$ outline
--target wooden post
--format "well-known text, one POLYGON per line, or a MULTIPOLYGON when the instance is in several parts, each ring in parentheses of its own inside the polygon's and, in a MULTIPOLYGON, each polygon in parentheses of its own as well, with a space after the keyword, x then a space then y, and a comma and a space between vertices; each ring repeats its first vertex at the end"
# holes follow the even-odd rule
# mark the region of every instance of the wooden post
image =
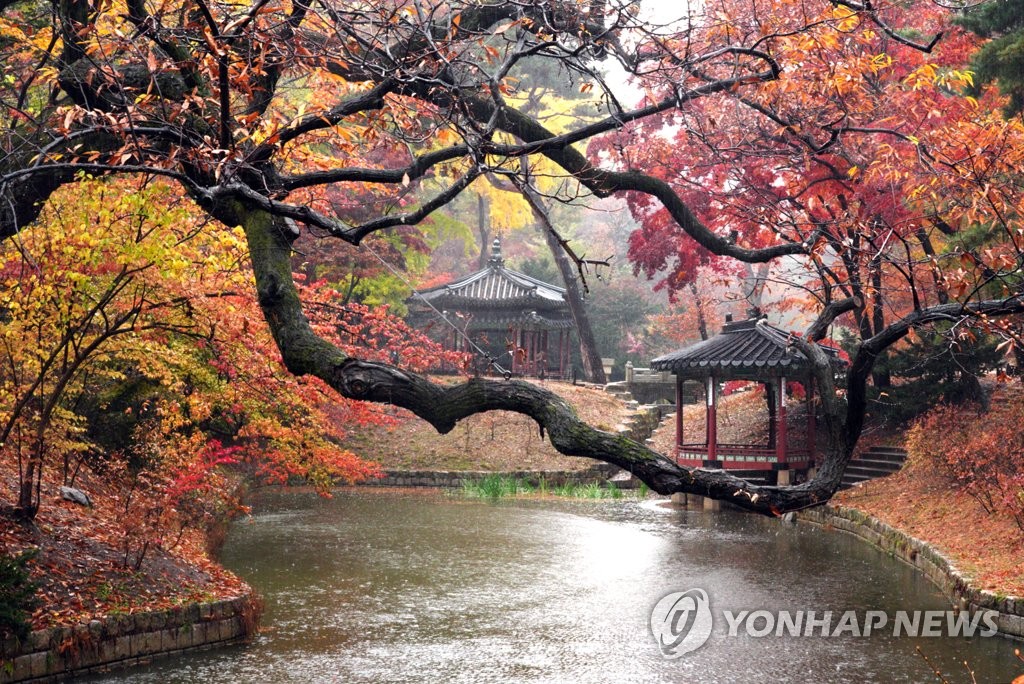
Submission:
POLYGON ((526 375, 534 375, 534 331, 529 330, 523 333, 526 337, 526 375))
POLYGON ((516 328, 513 328, 512 335, 512 344, 511 373, 517 373, 518 369, 518 351, 521 346, 521 337, 522 333, 520 329, 516 328))
POLYGON ((813 376, 808 381, 806 390, 807 410, 807 449, 812 466, 816 459, 816 415, 814 399, 814 394, 815 382, 813 376))
POLYGON ((540 332, 535 330, 531 335, 531 351, 530 358, 532 375, 538 375, 538 354, 540 338, 540 332))
POLYGON ((559 375, 561 379, 565 380, 565 355, 563 346, 564 330, 560 329, 558 336, 559 369, 559 375))
POLYGON ((717 428, 716 405, 716 383, 713 375, 707 378, 706 387, 706 403, 707 409, 706 434, 707 460, 712 461, 717 460, 717 428))
POLYGON ((566 374, 570 375, 574 375, 572 359, 572 329, 566 331, 564 340, 566 364, 566 374))
POLYGON ((786 397, 786 380, 784 376, 780 376, 777 394, 778 398, 777 420, 778 418, 776 452, 777 462, 781 464, 787 462, 786 397))
POLYGON ((549 364, 548 335, 548 331, 545 329, 542 333, 541 356, 543 360, 540 372, 546 376, 547 374, 549 364))
POLYGON ((675 420, 675 441, 676 447, 675 451, 677 463, 678 463, 680 449, 684 442, 683 405, 683 381, 681 375, 676 375, 675 401, 677 410, 675 420))

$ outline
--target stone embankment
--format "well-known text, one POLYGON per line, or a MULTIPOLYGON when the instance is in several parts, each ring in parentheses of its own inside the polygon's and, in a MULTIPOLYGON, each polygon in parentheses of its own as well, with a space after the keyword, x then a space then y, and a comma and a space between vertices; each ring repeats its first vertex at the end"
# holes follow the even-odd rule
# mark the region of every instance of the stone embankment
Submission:
POLYGON ((259 605, 250 595, 213 602, 184 605, 164 611, 110 616, 83 624, 32 631, 23 642, 11 637, 0 643, 0 683, 63 681, 73 676, 135 665, 160 656, 165 656, 243 641, 255 632, 259 617, 259 605))
POLYGON ((945 594, 956 608, 973 612, 984 610, 997 610, 1000 614, 997 622, 999 633, 1018 639, 1024 639, 1024 597, 1003 596, 972 586, 970 578, 932 546, 856 509, 836 506, 822 506, 798 512, 794 519, 819 526, 838 530, 855 536, 917 568, 945 594))

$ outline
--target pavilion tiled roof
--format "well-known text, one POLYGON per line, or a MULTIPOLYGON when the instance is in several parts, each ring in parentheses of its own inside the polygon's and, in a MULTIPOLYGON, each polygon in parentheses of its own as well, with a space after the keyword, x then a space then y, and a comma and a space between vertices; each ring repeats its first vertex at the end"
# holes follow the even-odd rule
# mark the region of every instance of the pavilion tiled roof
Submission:
MULTIPOLYGON (((719 376, 766 375, 802 375, 810 372, 810 363, 791 343, 791 333, 769 324, 763 319, 749 319, 742 321, 726 323, 721 333, 707 340, 656 358, 650 362, 652 369, 671 372, 686 377, 699 377, 713 374, 719 376)), ((824 349, 837 362, 839 353, 829 348, 824 349)))
POLYGON ((497 309, 511 308, 541 311, 566 310, 565 289, 539 280, 505 266, 500 251, 500 242, 496 239, 492 249, 492 255, 485 268, 444 285, 419 292, 413 299, 429 303, 439 309, 463 310, 476 308, 497 309))

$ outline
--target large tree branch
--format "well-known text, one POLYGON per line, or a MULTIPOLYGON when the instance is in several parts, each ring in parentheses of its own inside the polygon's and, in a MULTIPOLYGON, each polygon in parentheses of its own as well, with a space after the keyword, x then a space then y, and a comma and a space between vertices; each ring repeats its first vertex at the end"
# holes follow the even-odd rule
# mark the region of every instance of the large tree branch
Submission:
POLYGON ((914 311, 889 325, 861 343, 855 352, 847 378, 847 437, 851 450, 860 434, 867 402, 867 381, 877 359, 888 348, 906 336, 915 328, 941 321, 957 321, 967 318, 978 318, 1019 314, 1024 313, 1024 293, 1006 298, 965 303, 947 303, 914 311))
POLYGON ((806 332, 806 338, 811 341, 818 342, 823 339, 834 320, 847 312, 852 311, 863 306, 863 301, 857 297, 848 297, 842 300, 830 302, 825 307, 811 326, 806 332))
POLYGON ((211 209, 223 221, 244 226, 249 244, 260 305, 288 369, 298 375, 315 375, 347 398, 393 404, 408 409, 443 433, 450 432, 461 419, 488 410, 510 410, 532 417, 560 453, 602 460, 627 470, 661 494, 684 492, 726 500, 752 511, 772 516, 825 502, 834 492, 833 484, 820 479, 792 487, 756 486, 720 470, 688 469, 677 465, 663 455, 625 437, 593 428, 579 420, 568 403, 544 388, 526 382, 473 379, 458 385, 438 385, 419 375, 387 364, 366 362, 350 357, 315 334, 306 319, 291 274, 291 238, 274 216, 258 208, 250 208, 241 200, 228 200, 211 209))

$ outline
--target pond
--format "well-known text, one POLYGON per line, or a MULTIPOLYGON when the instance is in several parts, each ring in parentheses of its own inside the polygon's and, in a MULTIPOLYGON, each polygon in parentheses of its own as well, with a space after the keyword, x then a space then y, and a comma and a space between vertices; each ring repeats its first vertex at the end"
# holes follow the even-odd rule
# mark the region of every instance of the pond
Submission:
POLYGON ((968 661, 978 682, 1009 681, 1024 668, 1013 656, 1014 643, 1004 638, 894 637, 891 630, 876 630, 870 637, 770 636, 757 638, 740 629, 731 637, 722 611, 793 611, 944 610, 949 606, 935 588, 914 570, 850 536, 728 511, 707 512, 666 507, 663 501, 514 500, 490 503, 419 491, 387 491, 357 488, 340 490, 331 500, 300 491, 267 491, 256 500, 253 517, 233 524, 221 560, 260 592, 267 602, 263 633, 252 644, 196 653, 92 680, 107 682, 574 682, 939 682, 916 647, 953 682, 971 682, 962 662, 968 661), (677 659, 664 659, 650 632, 651 608, 666 594, 693 588, 706 590, 715 616, 714 630, 706 645, 677 659))

